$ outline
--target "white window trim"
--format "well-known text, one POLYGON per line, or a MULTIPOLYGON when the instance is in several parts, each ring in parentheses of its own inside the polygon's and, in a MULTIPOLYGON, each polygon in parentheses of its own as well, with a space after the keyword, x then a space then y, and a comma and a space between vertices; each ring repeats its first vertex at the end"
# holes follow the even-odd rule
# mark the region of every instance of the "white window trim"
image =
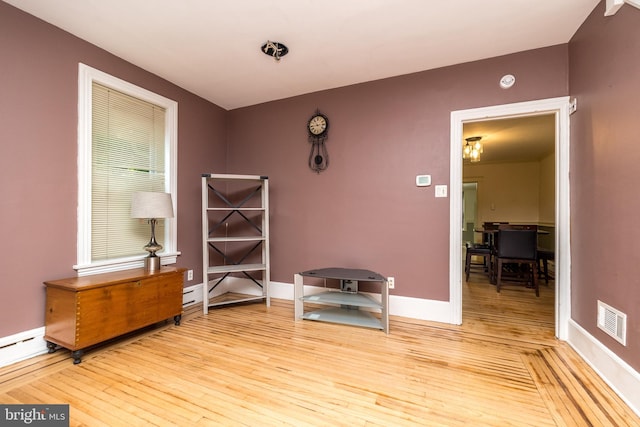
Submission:
POLYGON ((178 255, 177 245, 177 130, 178 106, 177 102, 154 93, 79 62, 78 87, 78 199, 77 264, 72 267, 82 276, 140 267, 144 265, 145 255, 91 263, 91 213, 92 133, 92 83, 96 82, 132 96, 165 108, 165 137, 169 139, 166 146, 165 158, 171 159, 166 171, 165 191, 171 193, 174 206, 174 218, 165 220, 165 235, 162 243, 165 247, 160 254, 162 264, 174 264, 178 255))

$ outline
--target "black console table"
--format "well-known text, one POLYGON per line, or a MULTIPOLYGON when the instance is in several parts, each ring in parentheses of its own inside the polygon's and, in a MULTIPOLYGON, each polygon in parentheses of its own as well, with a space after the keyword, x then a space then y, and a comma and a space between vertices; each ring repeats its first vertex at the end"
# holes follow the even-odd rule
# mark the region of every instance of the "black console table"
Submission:
POLYGON ((370 270, 341 268, 322 268, 302 272, 294 274, 294 311, 295 319, 315 320, 378 329, 389 334, 388 307, 388 285, 386 277, 370 270), (340 288, 320 288, 321 292, 316 292, 305 295, 304 277, 340 280, 340 288), (360 292, 358 288, 358 282, 378 282, 381 288, 379 300, 372 295, 360 292), (327 306, 319 310, 304 312, 304 302, 327 306), (375 314, 379 313, 379 317, 375 314))

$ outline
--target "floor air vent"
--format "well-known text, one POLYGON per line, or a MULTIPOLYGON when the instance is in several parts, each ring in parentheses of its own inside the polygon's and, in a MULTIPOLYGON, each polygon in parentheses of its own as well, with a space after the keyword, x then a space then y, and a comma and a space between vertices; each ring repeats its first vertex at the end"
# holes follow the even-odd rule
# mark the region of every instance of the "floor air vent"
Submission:
POLYGON ((627 315, 598 300, 598 313, 597 326, 622 344, 626 346, 626 325, 627 315))

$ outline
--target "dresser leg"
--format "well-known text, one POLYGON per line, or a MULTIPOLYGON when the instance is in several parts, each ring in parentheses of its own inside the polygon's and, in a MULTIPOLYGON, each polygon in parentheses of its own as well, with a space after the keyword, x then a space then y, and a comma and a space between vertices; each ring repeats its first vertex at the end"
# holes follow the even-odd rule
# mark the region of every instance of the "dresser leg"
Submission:
POLYGON ((73 359, 73 364, 77 364, 81 363, 81 358, 83 354, 83 351, 81 350, 77 350, 72 352, 72 356, 74 360, 73 359))
POLYGON ((53 343, 49 341, 47 341, 46 346, 47 344, 48 352, 49 353, 54 353, 57 349, 57 344, 53 343))
POLYGON ((174 322, 176 326, 180 325, 182 315, 178 315, 174 316, 174 322))

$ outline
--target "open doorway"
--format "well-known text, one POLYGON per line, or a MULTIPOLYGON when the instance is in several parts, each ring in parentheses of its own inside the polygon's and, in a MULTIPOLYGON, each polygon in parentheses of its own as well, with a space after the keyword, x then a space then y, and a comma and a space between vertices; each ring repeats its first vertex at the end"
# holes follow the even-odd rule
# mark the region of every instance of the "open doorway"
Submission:
POLYGON ((473 241, 468 230, 481 229, 484 222, 493 222, 517 224, 535 224, 544 229, 544 233, 540 234, 543 246, 550 250, 554 250, 555 220, 555 154, 556 134, 555 113, 549 113, 467 122, 463 123, 463 139, 478 139, 482 144, 482 152, 474 159, 463 159, 463 242, 473 241))
POLYGON ((463 123, 463 141, 474 141, 478 150, 477 156, 463 156, 463 201, 462 205, 463 225, 462 240, 464 277, 463 282, 463 322, 468 320, 483 323, 485 328, 502 328, 506 320, 512 331, 528 331, 532 322, 538 325, 538 333, 552 337, 554 333, 555 291, 554 270, 555 210, 555 114, 549 113, 469 122, 463 123), (497 235, 484 232, 485 227, 495 227, 495 224, 531 225, 536 227, 540 261, 547 269, 542 268, 535 278, 538 286, 534 289, 525 279, 528 275, 504 278, 502 292, 497 294, 495 277, 491 278, 486 251, 490 251, 497 235), (496 315, 509 312, 507 318, 495 323, 496 315), (471 254, 474 249, 480 254, 474 258, 471 254), (468 273, 466 273, 467 252, 469 256, 468 273))
POLYGON ((451 172, 450 181, 451 187, 450 198, 450 303, 452 323, 462 324, 462 251, 459 250, 462 239, 462 227, 460 227, 460 214, 462 210, 463 179, 462 154, 463 128, 465 123, 535 115, 550 114, 554 116, 556 141, 555 154, 555 214, 556 282, 555 333, 558 338, 567 340, 568 322, 570 314, 570 301, 569 297, 570 283, 569 204, 569 121, 570 103, 568 97, 543 100, 451 112, 451 172))

